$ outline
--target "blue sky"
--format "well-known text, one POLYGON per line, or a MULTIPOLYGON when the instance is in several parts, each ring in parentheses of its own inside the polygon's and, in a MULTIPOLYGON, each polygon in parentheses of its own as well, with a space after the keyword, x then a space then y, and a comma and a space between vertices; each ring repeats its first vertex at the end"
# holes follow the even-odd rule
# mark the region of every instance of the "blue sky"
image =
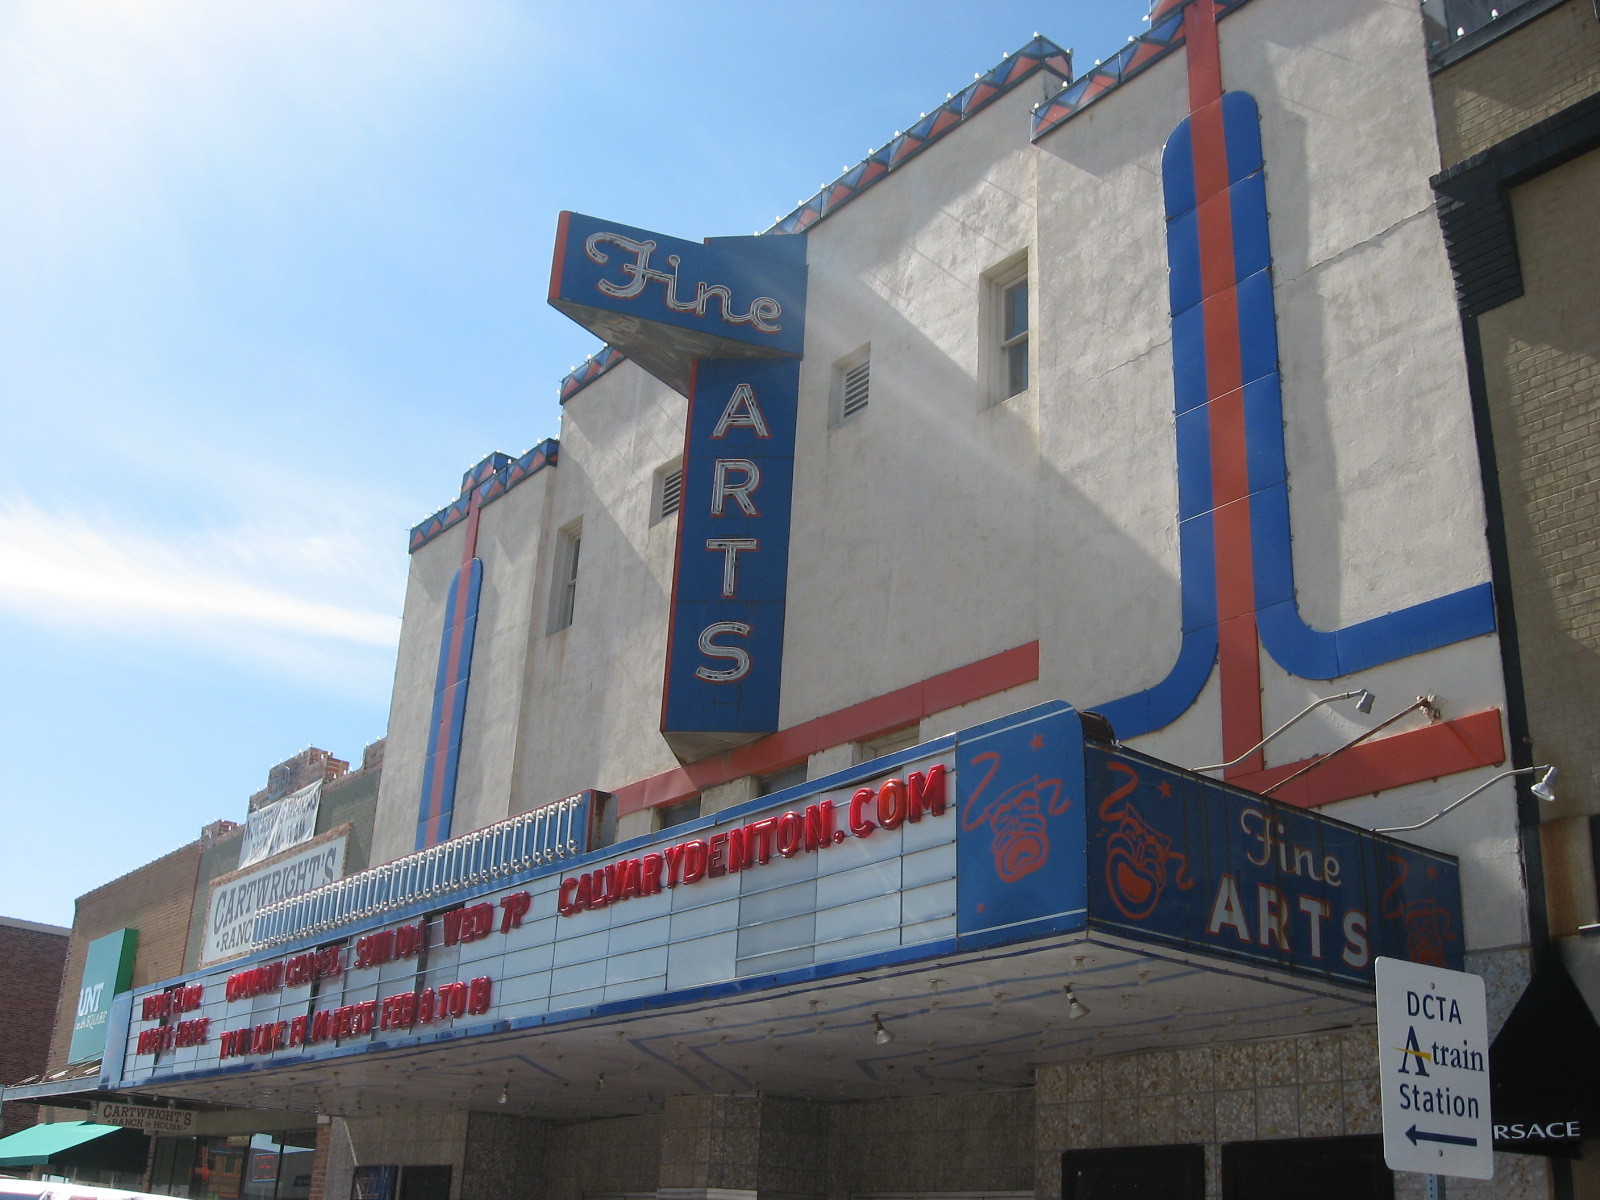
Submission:
POLYGON ((1080 71, 1144 29, 1145 0, 820 0, 801 6, 741 0, 280 0, 261 6, 218 0, 0 0, 0 438, 0 805, 9 835, 0 872, 0 915, 70 925, 74 897, 189 841, 214 818, 240 819, 271 765, 313 743, 353 762, 385 730, 410 526, 455 497, 462 471, 492 449, 516 454, 559 431, 558 380, 598 344, 544 302, 556 213, 566 207, 685 237, 757 232, 1038 32, 1076 51, 1080 71))

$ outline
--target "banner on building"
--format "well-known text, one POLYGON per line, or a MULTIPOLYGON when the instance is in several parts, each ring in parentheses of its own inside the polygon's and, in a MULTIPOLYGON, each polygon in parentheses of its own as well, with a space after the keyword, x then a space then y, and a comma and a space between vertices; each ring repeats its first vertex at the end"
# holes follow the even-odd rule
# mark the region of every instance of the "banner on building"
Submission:
POLYGON ((253 865, 309 840, 315 835, 323 780, 319 781, 249 813, 239 863, 240 869, 253 865))
POLYGON ((255 914, 259 908, 330 883, 342 876, 348 835, 344 834, 268 866, 230 879, 212 889, 198 963, 203 966, 243 954, 251 948, 255 914))

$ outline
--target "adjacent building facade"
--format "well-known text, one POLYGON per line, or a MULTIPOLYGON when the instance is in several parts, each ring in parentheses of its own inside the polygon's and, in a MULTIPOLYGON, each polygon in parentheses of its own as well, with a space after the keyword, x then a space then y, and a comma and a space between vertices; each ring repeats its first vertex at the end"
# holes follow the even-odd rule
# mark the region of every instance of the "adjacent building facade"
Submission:
MULTIPOLYGON (((245 953, 147 976, 116 1009, 95 1093, 300 1115, 316 1156, 285 1196, 699 1200, 1112 1194, 1133 1185, 1194 1197, 1421 1195, 1422 1179, 1382 1165, 1371 963, 1383 955, 1479 973, 1499 1029, 1557 936, 1595 922, 1583 784, 1543 813, 1531 785, 1551 763, 1582 777, 1581 678, 1534 696, 1535 613, 1522 614, 1529 570, 1562 602, 1587 543, 1517 537, 1511 480, 1533 478, 1555 525, 1581 500, 1582 431, 1510 474, 1501 421, 1570 422, 1547 376, 1587 378, 1583 320, 1517 365, 1526 333, 1489 322, 1570 316, 1567 275, 1489 312, 1467 298, 1474 269, 1451 200, 1518 130, 1459 115, 1509 27, 1488 20, 1476 55, 1414 7, 1366 0, 1163 0, 1121 55, 1083 70, 1043 37, 1023 45, 758 238, 708 238, 565 213, 556 236, 551 302, 611 344, 564 383, 562 437, 470 469, 455 501, 415 528, 390 724, 363 871, 259 906, 245 953)), ((1567 1159, 1582 1136, 1500 1147, 1493 1181, 1451 1180, 1460 1197, 1589 1195, 1567 1159)), ((1578 0, 1515 16, 1520 37, 1555 21, 1568 75, 1599 70, 1593 8, 1578 0)), ((1528 242, 1522 268, 1576 269, 1528 242)), ((1543 121, 1585 102, 1558 87, 1543 121)))
MULTIPOLYGON (((13 998, 15 1018, 0 1041, 0 1078, 16 1081, 42 1074, 46 1066, 57 1002, 60 997, 70 929, 9 918, 0 918, 0 960, 6 963, 8 988, 13 998)), ((37 1115, 32 1106, 6 1105, 0 1112, 0 1133, 10 1133, 34 1124, 37 1115)))

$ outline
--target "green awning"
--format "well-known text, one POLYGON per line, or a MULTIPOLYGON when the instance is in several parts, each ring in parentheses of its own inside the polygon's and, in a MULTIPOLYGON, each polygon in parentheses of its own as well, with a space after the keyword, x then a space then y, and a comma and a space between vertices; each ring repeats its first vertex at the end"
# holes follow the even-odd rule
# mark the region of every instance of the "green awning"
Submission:
POLYGON ((0 1139, 0 1167, 19 1167, 49 1165, 57 1155, 95 1140, 125 1131, 121 1126, 78 1121, 70 1121, 36 1125, 0 1139))

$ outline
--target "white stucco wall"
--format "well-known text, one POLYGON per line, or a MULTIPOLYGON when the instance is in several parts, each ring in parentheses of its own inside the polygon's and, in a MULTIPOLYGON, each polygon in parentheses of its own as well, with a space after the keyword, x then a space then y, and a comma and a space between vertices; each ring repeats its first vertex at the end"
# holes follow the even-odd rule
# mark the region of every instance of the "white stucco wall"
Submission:
MULTIPOLYGON (((559 468, 545 467, 481 509, 477 548, 484 569, 451 832, 459 834, 503 818, 510 811, 515 747, 522 720, 524 662, 530 637, 542 637, 545 623, 535 615, 541 567, 550 538, 549 499, 559 468)), ((445 605, 451 581, 462 563, 466 524, 462 521, 419 549, 411 557, 385 759, 374 830, 373 864, 409 854, 414 847, 445 605)))
MULTIPOLYGON (((785 728, 1038 638, 1041 680, 923 721, 926 737, 1056 697, 1089 707, 1155 684, 1169 671, 1180 642, 1172 362, 1160 162, 1163 143, 1188 110, 1184 55, 1179 52, 1031 145, 1027 111, 1041 89, 1031 80, 820 223, 809 234, 810 286, 796 453, 782 719, 785 728), (1022 253, 1031 260, 1033 386, 997 406, 985 396, 982 359, 984 274, 1022 253), (835 363, 871 345, 871 401, 864 414, 836 424, 829 409, 835 363)), ((1300 611, 1314 628, 1335 629, 1486 581, 1489 573, 1471 417, 1453 290, 1427 180, 1438 164, 1417 9, 1376 0, 1255 0, 1221 26, 1225 86, 1254 94, 1262 109, 1300 611)), ((627 363, 580 391, 565 407, 560 463, 484 511, 485 594, 458 803, 457 832, 587 787, 616 788, 673 767, 658 722, 676 520, 650 525, 652 473, 681 453, 685 400, 627 363), (547 633, 554 532, 580 520, 584 543, 572 627, 547 633)), ((1497 646, 1488 636, 1326 683, 1292 678, 1262 654, 1263 722, 1271 730, 1315 697, 1364 685, 1381 697, 1371 720, 1326 708, 1271 748, 1270 763, 1326 751, 1422 694, 1438 694, 1447 718, 1504 705, 1497 646)), ((379 819, 379 858, 409 849, 422 763, 413 746, 428 715, 444 587, 460 558, 459 529, 415 556, 379 819)), ((1526 938, 1511 789, 1503 784, 1417 839, 1463 856, 1472 947, 1510 945, 1526 938)), ((1332 807, 1362 824, 1402 824, 1428 814, 1493 773, 1483 770, 1332 807)), ((1188 713, 1138 746, 1184 766, 1221 757, 1216 678, 1188 713)))
MULTIPOLYGON (((573 622, 566 630, 546 634, 549 609, 548 580, 542 582, 534 602, 533 636, 526 663, 527 704, 517 748, 514 812, 591 787, 613 788, 672 768, 677 763, 659 733, 661 686, 677 518, 650 524, 654 472, 682 454, 687 401, 630 363, 611 371, 571 400, 564 411, 561 462, 551 503, 551 529, 564 529, 581 520, 582 546, 573 622)), ((550 554, 538 563, 542 577, 549 575, 550 554)))

